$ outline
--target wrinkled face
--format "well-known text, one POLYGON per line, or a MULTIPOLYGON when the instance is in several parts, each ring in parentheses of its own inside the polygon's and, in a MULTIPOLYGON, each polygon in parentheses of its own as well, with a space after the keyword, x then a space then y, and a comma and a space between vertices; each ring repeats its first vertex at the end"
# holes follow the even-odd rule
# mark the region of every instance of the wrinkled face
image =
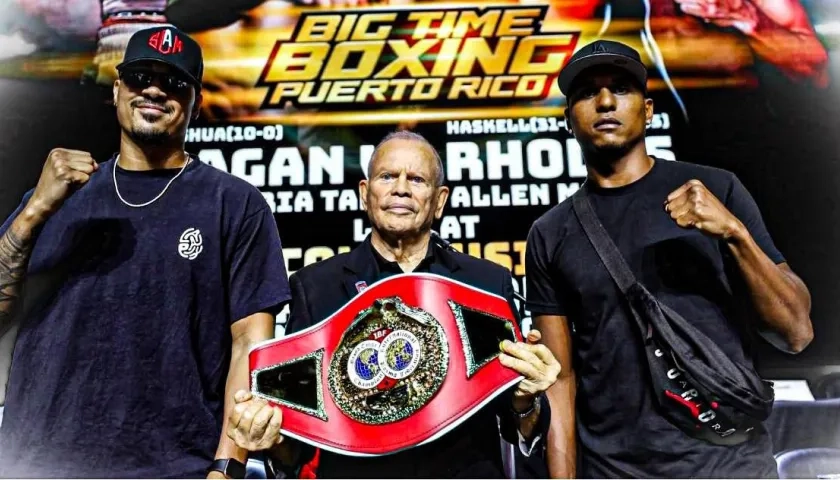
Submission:
POLYGON ((433 221, 441 217, 449 192, 447 186, 436 187, 438 168, 437 160, 426 144, 414 140, 394 139, 382 145, 371 162, 369 179, 360 181, 360 196, 373 228, 383 234, 396 237, 408 237, 431 231, 433 221))
POLYGON ((114 101, 117 109, 117 115, 121 128, 139 143, 160 144, 184 136, 190 119, 197 116, 201 96, 196 97, 196 90, 186 78, 176 70, 162 63, 150 61, 127 67, 121 73, 113 88, 114 101))
POLYGON ((574 135, 584 149, 598 151, 626 151, 644 138, 646 123, 653 116, 653 101, 645 98, 644 93, 630 75, 620 69, 606 66, 588 70, 576 80, 569 94, 567 116, 574 135))

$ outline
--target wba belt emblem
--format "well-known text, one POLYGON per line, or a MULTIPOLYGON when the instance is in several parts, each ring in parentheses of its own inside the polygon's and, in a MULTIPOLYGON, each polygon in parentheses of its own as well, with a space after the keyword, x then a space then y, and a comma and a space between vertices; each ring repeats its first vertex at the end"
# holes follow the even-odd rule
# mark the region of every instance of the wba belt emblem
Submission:
POLYGON ((251 387, 253 394, 283 408, 282 434, 345 455, 367 456, 385 455, 432 441, 454 428, 523 378, 497 361, 501 340, 522 341, 515 313, 506 299, 447 278, 429 274, 405 274, 387 278, 367 287, 338 311, 317 325, 285 337, 255 346, 250 353, 251 387))

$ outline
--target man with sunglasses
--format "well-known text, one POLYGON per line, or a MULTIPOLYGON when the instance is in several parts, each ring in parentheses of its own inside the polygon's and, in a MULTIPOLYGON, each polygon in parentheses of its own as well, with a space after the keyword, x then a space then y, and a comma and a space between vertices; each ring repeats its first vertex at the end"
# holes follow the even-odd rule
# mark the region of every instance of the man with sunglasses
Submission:
POLYGON ((130 40, 112 92, 121 133, 119 154, 99 164, 86 152, 56 148, 49 154, 36 188, 26 194, 20 206, 0 228, 0 334, 12 324, 19 325, 0 435, 0 475, 15 477, 163 478, 174 477, 243 477, 246 452, 221 435, 224 420, 231 413, 234 391, 248 387, 248 352, 251 344, 273 337, 275 313, 291 298, 274 216, 258 190, 242 180, 207 165, 184 151, 187 125, 196 117, 201 100, 202 56, 198 43, 170 25, 138 31, 130 40))

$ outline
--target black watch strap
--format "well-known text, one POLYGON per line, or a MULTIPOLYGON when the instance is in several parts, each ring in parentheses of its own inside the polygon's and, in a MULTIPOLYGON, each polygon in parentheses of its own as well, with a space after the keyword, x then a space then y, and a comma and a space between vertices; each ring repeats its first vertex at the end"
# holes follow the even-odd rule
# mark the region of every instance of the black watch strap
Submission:
POLYGON ((244 479, 246 474, 246 466, 242 463, 235 459, 226 458, 228 459, 216 459, 208 469, 208 472, 217 471, 229 478, 234 479, 244 479))

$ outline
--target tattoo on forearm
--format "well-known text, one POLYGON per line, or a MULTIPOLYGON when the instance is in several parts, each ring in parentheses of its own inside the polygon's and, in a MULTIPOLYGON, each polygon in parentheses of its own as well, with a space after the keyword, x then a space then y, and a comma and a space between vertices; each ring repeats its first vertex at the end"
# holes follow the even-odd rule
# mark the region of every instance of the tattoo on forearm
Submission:
POLYGON ((24 241, 10 229, 0 238, 0 328, 4 327, 11 319, 14 314, 25 278, 29 259, 32 248, 31 242, 24 241))

